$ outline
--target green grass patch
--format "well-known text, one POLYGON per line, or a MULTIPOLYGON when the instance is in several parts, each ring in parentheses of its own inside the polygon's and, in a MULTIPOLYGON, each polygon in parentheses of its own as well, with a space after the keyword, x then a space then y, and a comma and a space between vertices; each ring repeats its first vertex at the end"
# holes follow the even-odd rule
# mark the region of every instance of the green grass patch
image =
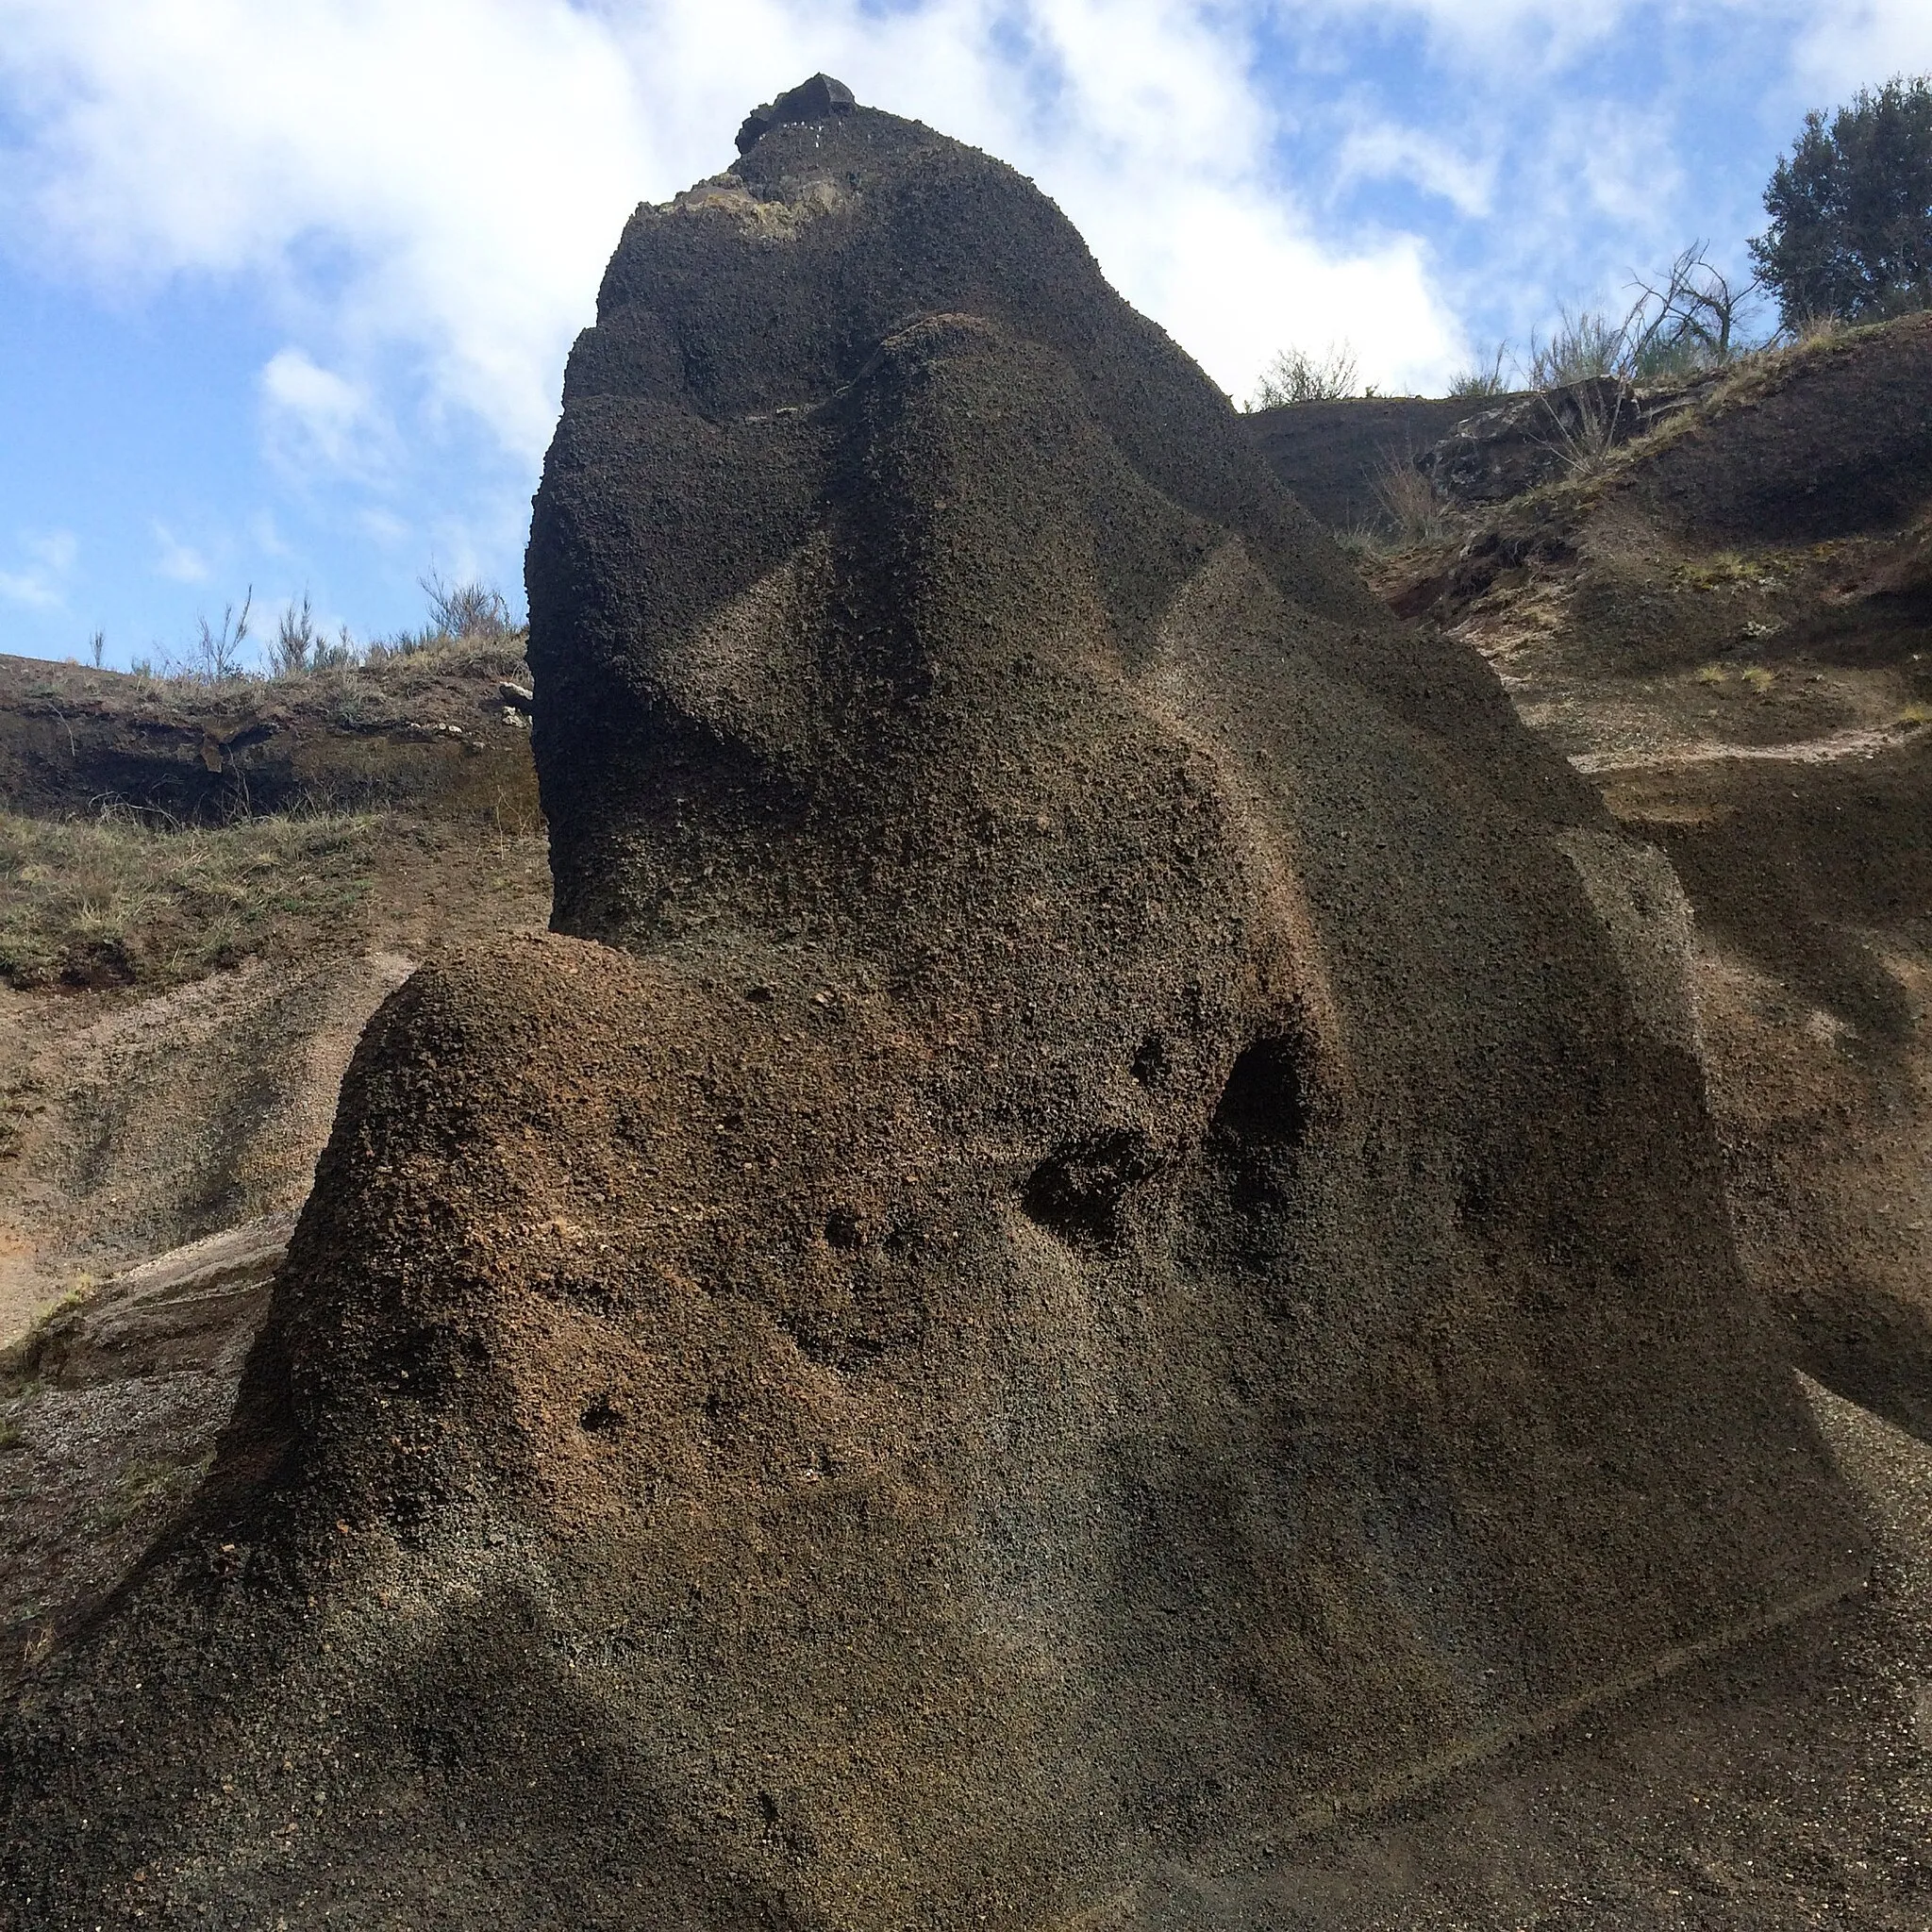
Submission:
POLYGON ((170 1504, 186 1494, 206 1470, 205 1460, 186 1465, 160 1462, 138 1463, 122 1472, 111 1492, 97 1506, 93 1515, 97 1526, 108 1531, 119 1530, 140 1515, 170 1504))
POLYGON ((248 819, 217 827, 168 828, 119 811, 90 820, 54 821, 0 814, 0 978, 16 987, 178 984, 271 949, 280 936, 351 915, 368 892, 384 820, 369 814, 248 819))

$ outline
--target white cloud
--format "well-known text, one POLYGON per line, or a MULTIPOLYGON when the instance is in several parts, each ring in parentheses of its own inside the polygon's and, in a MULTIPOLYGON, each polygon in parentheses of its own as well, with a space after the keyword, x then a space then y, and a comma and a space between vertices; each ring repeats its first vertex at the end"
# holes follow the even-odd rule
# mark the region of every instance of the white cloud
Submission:
POLYGON ((292 548, 283 538, 273 511, 267 508, 259 508, 249 516, 246 527, 253 545, 263 557, 279 561, 291 559, 294 555, 292 548))
POLYGON ((1458 285, 1494 325, 1533 326, 1563 293, 1611 301, 1624 263, 1667 258, 1690 236, 1671 115, 1624 69, 1672 25, 1735 25, 1777 79, 1834 97, 1894 69, 1932 66, 1932 12, 1924 0, 0 0, 0 241, 118 295, 184 274, 232 279, 267 297, 285 343, 258 374, 263 436, 282 467, 393 495, 406 453, 440 426, 480 423, 514 475, 459 528, 446 505, 360 507, 370 535, 392 547, 430 531, 454 558, 467 541, 494 556, 551 430, 564 357, 630 208, 728 164, 742 112, 818 68, 841 75, 865 101, 919 118, 1008 158, 1060 202, 1121 291, 1163 325, 1233 395, 1244 395, 1275 348, 1352 341, 1367 378, 1391 388, 1434 387, 1469 353, 1443 262, 1414 234, 1324 226, 1365 186, 1401 181, 1441 199, 1445 219, 1487 223, 1482 290, 1465 261, 1458 285), (1356 90, 1378 47, 1427 76, 1411 100, 1356 90), (1296 182, 1281 158, 1317 125, 1320 177, 1296 182))
POLYGON ((1815 105, 1823 108, 1847 101, 1859 88, 1878 86, 1895 75, 1916 75, 1932 73, 1932 10, 1924 0, 1825 0, 1809 20, 1798 50, 1798 70, 1818 92, 1815 105))
POLYGON ((261 370, 259 383, 272 450, 285 466, 296 470, 318 463, 338 474, 369 478, 384 468, 384 446, 389 441, 386 424, 366 383, 351 380, 319 365, 305 350, 291 346, 278 351, 261 370))
MULTIPOLYGON (((1311 18, 1370 23, 1384 29, 1402 20, 1401 32, 1419 26, 1436 57, 1487 68, 1501 60, 1512 83, 1519 86, 1533 75, 1570 65, 1610 38, 1642 6, 1642 0, 1274 0, 1274 12, 1292 24, 1306 25, 1311 18)), ((1740 5, 1760 5, 1762 0, 1735 0, 1740 5)), ((1706 0, 1706 4, 1722 6, 1725 0, 1706 0)))
POLYGON ((1495 190, 1496 163, 1492 156, 1459 154, 1447 142, 1424 131, 1386 121, 1368 120, 1349 128, 1335 158, 1335 186, 1342 189, 1359 180, 1402 179, 1443 199, 1467 217, 1483 217, 1491 212, 1495 190))
POLYGON ((1321 242, 1266 165, 1274 112, 1254 81, 1247 28, 1264 15, 1151 0, 932 0, 883 12, 858 0, 628 0, 591 9, 551 0, 288 0, 271 8, 251 0, 0 0, 0 84, 25 130, 0 208, 15 245, 114 290, 186 271, 251 278, 278 295, 291 341, 262 375, 271 434, 282 451, 369 474, 375 428, 413 389, 431 412, 468 411, 526 464, 547 442, 564 356, 629 209, 729 163, 736 124, 749 107, 821 66, 841 75, 864 99, 921 118, 1010 158, 1061 201, 1124 294, 1163 322, 1231 391, 1245 391, 1282 330, 1233 312, 1257 298, 1357 341, 1384 380, 1431 368, 1454 328, 1414 243, 1400 238, 1346 249, 1321 242))
POLYGON ((191 584, 207 582, 211 575, 210 566, 202 552, 177 538, 166 525, 157 520, 150 525, 157 546, 156 571, 161 575, 178 583, 191 584))
POLYGON ((19 547, 25 560, 21 568, 0 572, 0 595, 13 602, 38 609, 57 609, 65 604, 65 588, 78 555, 78 542, 74 533, 63 529, 21 538, 19 547))

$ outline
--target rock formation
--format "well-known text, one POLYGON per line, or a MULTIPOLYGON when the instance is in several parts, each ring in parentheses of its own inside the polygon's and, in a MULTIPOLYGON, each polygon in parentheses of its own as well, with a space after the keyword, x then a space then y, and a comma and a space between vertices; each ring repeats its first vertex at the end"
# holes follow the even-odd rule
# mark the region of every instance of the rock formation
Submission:
POLYGON ((25 1923, 871 1927, 1131 1923, 1135 1879, 1376 1792, 1845 1584, 1858 1541, 1824 1454, 1740 1295, 1656 870, 1524 728, 1473 652, 1408 639, 1366 596, 1190 360, 1111 291, 1064 217, 1000 163, 825 89, 823 115, 775 114, 730 172, 631 220, 571 363, 528 554, 536 753, 552 835, 556 935, 463 951, 416 974, 372 1023, 196 1517, 26 1689, 8 1729, 5 1884, 25 1923))

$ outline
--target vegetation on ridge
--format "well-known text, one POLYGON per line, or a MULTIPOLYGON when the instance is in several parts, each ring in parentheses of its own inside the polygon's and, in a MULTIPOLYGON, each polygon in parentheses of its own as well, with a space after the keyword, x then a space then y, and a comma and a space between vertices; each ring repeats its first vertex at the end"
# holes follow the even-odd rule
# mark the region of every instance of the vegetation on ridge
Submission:
POLYGON ((1870 322, 1932 305, 1932 75, 1908 80, 1897 76, 1874 92, 1864 90, 1827 123, 1821 112, 1810 112, 1790 156, 1780 159, 1763 197, 1772 226, 1748 244, 1761 282, 1777 299, 1783 328, 1794 333, 1821 318, 1870 322))

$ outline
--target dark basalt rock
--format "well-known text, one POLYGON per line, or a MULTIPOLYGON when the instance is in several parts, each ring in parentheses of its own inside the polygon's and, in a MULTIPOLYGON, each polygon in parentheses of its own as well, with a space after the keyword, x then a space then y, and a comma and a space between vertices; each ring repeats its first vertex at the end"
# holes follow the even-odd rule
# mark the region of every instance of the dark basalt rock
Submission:
POLYGON ((1740 1291, 1681 988, 1628 883, 1645 874, 1584 788, 1520 725, 1473 652, 1400 631, 1275 480, 1213 385, 1108 287, 1065 218, 1012 170, 914 124, 858 108, 770 126, 731 173, 631 220, 571 363, 528 551, 535 735, 557 879, 556 936, 463 953, 420 971, 368 1031, 201 1509, 89 1634, 42 1665, 8 1732, 5 1886, 37 1925, 92 1924, 136 1899, 156 1922, 872 1927, 1128 1923, 1135 1880, 1382 1788, 1842 1584, 1857 1541, 1825 1457, 1740 1291))
POLYGON ((741 156, 748 152, 773 126, 821 122, 851 111, 856 104, 851 90, 824 73, 777 96, 775 100, 754 109, 741 125, 735 142, 741 156))
POLYGON ((1494 407, 1471 414, 1413 460, 1441 499, 1466 506, 1488 506, 1505 502, 1598 460, 1605 453, 1643 435, 1688 408, 1716 378, 1712 375, 1676 386, 1641 389, 1620 376, 1605 375, 1507 399, 1494 407))

